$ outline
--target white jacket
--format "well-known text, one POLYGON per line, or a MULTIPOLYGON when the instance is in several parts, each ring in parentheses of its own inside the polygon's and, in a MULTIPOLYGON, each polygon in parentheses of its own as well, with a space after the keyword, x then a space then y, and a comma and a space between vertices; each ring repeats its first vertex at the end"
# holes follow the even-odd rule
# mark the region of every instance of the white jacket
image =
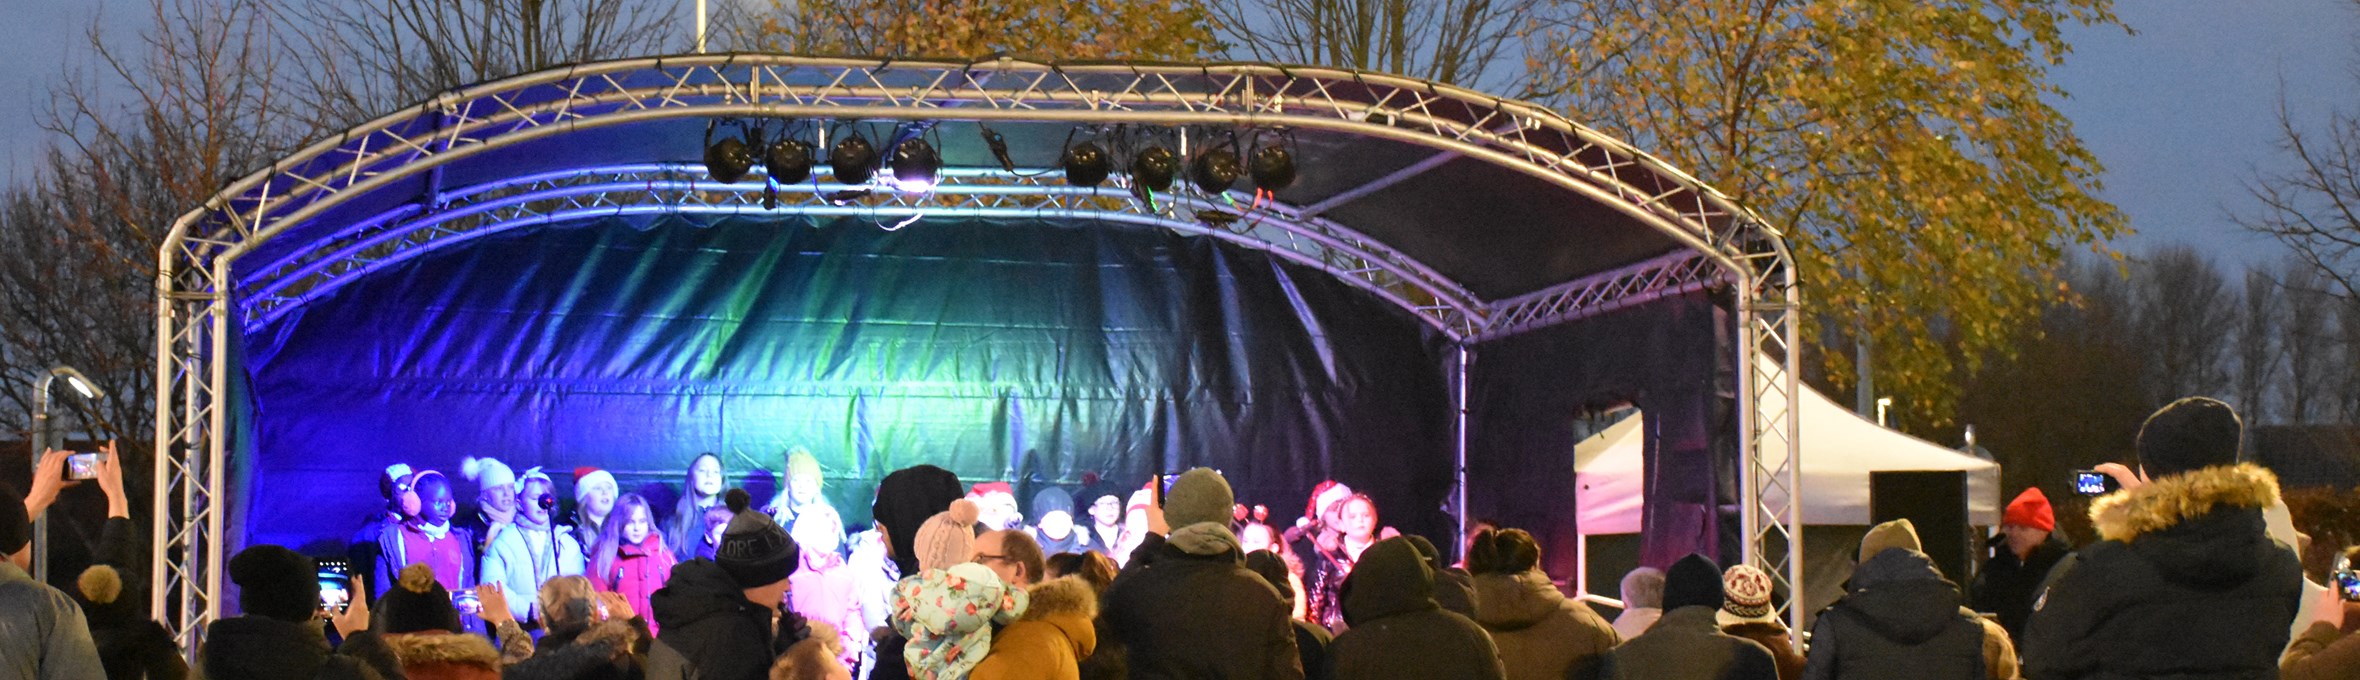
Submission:
POLYGON ((549 555, 551 534, 547 528, 533 529, 517 524, 504 524, 492 531, 493 536, 487 541, 478 578, 480 583, 499 583, 505 592, 512 613, 520 622, 528 619, 542 583, 551 578, 566 575, 582 575, 586 572, 584 552, 569 527, 559 526, 556 535, 557 557, 553 572, 549 555))

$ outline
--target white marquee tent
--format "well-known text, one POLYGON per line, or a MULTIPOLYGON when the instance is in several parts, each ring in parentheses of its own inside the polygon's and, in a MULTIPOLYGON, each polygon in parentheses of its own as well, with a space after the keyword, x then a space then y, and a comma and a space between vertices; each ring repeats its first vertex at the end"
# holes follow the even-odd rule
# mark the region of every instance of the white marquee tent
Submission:
MULTIPOLYGON (((1877 425, 1814 391, 1805 387, 1801 392, 1802 524, 1811 527, 1864 526, 1870 521, 1870 473, 1884 471, 1966 471, 1969 489, 1969 521, 1980 526, 1996 526, 2002 511, 1998 464, 1877 425)), ((1587 592, 1588 536, 1638 533, 1642 529, 1644 468, 1643 462, 1644 414, 1635 414, 1575 445, 1578 531, 1584 539, 1584 572, 1580 590, 1587 592)), ((1806 554, 1815 555, 1832 546, 1814 546, 1806 539, 1806 554)), ((1764 410, 1774 410, 1773 397, 1765 396, 1764 410)), ((1841 582, 1840 578, 1817 581, 1833 585, 1841 582)), ((1848 573, 1848 561, 1839 569, 1848 573)), ((1815 572, 1822 567, 1805 566, 1815 572)))

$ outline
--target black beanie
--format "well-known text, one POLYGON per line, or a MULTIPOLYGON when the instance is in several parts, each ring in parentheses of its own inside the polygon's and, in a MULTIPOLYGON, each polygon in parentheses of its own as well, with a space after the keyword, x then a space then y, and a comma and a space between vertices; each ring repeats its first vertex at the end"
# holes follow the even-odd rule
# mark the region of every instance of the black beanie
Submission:
POLYGON ((2150 478, 2159 478, 2209 467, 2234 464, 2238 461, 2242 434, 2242 424, 2237 414, 2228 404, 2207 397, 2189 397, 2175 401, 2152 414, 2141 427, 2136 444, 2139 465, 2150 478))
POLYGON ((30 540, 31 521, 25 510, 24 496, 9 484, 0 483, 0 559, 12 555, 26 547, 30 540))
POLYGON ((725 529, 713 559, 740 588, 756 588, 786 580, 800 563, 798 547, 791 537, 765 513, 749 511, 751 496, 742 489, 729 489, 724 496, 724 503, 734 514, 725 529))
POLYGON ((388 589, 371 614, 377 618, 377 626, 382 632, 393 634, 428 632, 464 632, 457 610, 451 601, 452 597, 436 578, 432 568, 424 564, 412 564, 401 570, 396 586, 388 589))
POLYGON ((239 587, 238 604, 244 613, 292 622, 310 621, 318 606, 319 591, 315 563, 309 558, 284 547, 275 545, 257 545, 243 550, 233 557, 228 566, 230 580, 239 587))
POLYGON ((886 527, 891 543, 892 558, 904 576, 915 575, 919 570, 914 544, 918 530, 930 517, 949 509, 952 502, 964 497, 965 490, 956 475, 942 468, 930 465, 919 465, 894 471, 880 481, 872 507, 872 516, 875 522, 886 527))
POLYGON ((1675 563, 1666 573, 1662 609, 1667 612, 1687 606, 1704 606, 1718 608, 1722 605, 1724 597, 1722 571, 1714 561, 1700 554, 1691 554, 1675 563))
POLYGON ((1070 517, 1075 516, 1075 503, 1071 495, 1063 489, 1053 486, 1046 486, 1036 493, 1031 504, 1032 519, 1037 522, 1051 512, 1064 512, 1070 517))

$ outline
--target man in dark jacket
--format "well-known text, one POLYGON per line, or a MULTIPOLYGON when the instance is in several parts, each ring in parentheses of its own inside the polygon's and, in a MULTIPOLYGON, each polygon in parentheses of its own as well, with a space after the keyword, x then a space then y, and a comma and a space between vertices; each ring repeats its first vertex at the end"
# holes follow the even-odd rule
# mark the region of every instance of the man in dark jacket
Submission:
POLYGON ((1288 608, 1262 577, 1244 567, 1236 538, 1228 527, 1234 500, 1228 484, 1217 472, 1201 467, 1180 475, 1165 498, 1164 515, 1174 528, 1148 563, 1126 568, 1103 595, 1103 628, 1128 655, 1129 677, 1138 680, 1173 678, 1225 678, 1235 680, 1300 680, 1303 676, 1288 608))
POLYGON ((2258 466, 2237 463, 2243 424, 2226 404, 2206 398, 2186 398, 2160 409, 2143 424, 2137 443, 2139 482, 2094 502, 2090 513, 2102 540, 2061 565, 2047 593, 2035 604, 2023 646, 2027 676, 2034 680, 2131 677, 2225 678, 2274 677, 2302 594, 2301 567, 2292 550, 2266 536, 2263 510, 2279 501, 2276 477, 2258 466))
POLYGON ((1576 673, 1574 677, 1607 680, 1777 680, 1778 674, 1772 654, 1758 643, 1722 632, 1717 618, 1724 596, 1721 568, 1703 555, 1689 555, 1667 570, 1662 615, 1647 631, 1610 652, 1595 667, 1576 673))
POLYGON ((665 587, 652 594, 650 604, 661 633, 647 663, 650 680, 694 677, 703 680, 766 680, 771 663, 780 653, 809 634, 798 616, 781 610, 790 577, 799 563, 797 545, 767 514, 748 510, 751 496, 739 488, 726 491, 724 501, 734 514, 724 532, 714 560, 698 559, 676 564, 665 587))
POLYGON ((1997 620, 2013 639, 2022 639, 2033 604, 2050 571, 2072 551, 2071 546, 2055 533, 2055 520, 2052 507, 2045 495, 2037 487, 2026 489, 2006 506, 1999 535, 1991 540, 1989 557, 1976 577, 1972 607, 1975 611, 1997 614, 1997 620))
MULTIPOLYGON (((379 680, 405 677, 393 650, 378 633, 370 630, 369 600, 356 596, 345 611, 332 622, 344 638, 341 646, 331 649, 321 629, 310 622, 317 604, 316 566, 310 559, 278 545, 256 545, 238 553, 228 564, 229 577, 239 587, 238 604, 244 615, 210 623, 199 656, 199 676, 219 680, 379 680)), ((365 592, 357 582, 354 592, 365 592)))
POLYGON ((1981 680, 1986 677, 1983 624, 1974 613, 1961 607, 1963 596, 1957 586, 1943 578, 1928 556, 1911 546, 1919 544, 1907 519, 1873 526, 1861 549, 1862 560, 1848 582, 1849 593, 1816 617, 1803 677, 1807 680, 1910 678, 1917 680, 1981 680))
POLYGON ((1436 546, 1424 537, 1412 534, 1402 537, 1410 541, 1431 568, 1434 581, 1434 599, 1444 609, 1474 619, 1476 611, 1476 595, 1473 576, 1465 569, 1450 566, 1443 562, 1436 546))
POLYGON ((1330 647, 1337 677, 1357 679, 1391 678, 1449 680, 1500 680, 1506 676, 1491 636, 1467 616, 1443 610, 1434 599, 1434 578, 1425 558, 1409 540, 1397 537, 1380 541, 1366 549, 1342 587, 1344 614, 1349 627, 1330 647))

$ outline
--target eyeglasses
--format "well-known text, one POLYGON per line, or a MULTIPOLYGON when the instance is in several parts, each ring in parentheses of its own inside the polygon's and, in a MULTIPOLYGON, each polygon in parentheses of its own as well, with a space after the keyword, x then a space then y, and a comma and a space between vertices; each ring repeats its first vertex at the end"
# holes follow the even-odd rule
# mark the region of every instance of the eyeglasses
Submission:
POLYGON ((986 554, 978 553, 974 558, 979 562, 986 560, 1001 562, 1012 562, 1012 558, 1005 555, 986 554))

